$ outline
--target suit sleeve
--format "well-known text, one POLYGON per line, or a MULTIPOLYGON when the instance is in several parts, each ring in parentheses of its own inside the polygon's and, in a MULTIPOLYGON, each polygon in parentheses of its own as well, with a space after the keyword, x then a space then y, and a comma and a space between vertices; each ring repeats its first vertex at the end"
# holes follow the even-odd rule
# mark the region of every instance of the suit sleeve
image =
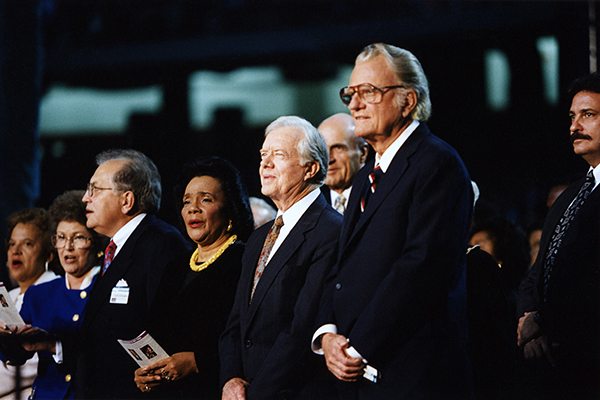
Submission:
POLYGON ((518 303, 516 313, 517 318, 523 316, 526 312, 537 311, 539 307, 537 292, 537 284, 539 281, 542 269, 539 254, 536 261, 529 271, 526 277, 521 283, 519 287, 518 303))
POLYGON ((386 355, 393 348, 400 348, 428 323, 445 318, 454 313, 454 318, 464 318, 466 302, 465 275, 465 251, 472 207, 470 182, 460 159, 449 153, 438 153, 435 164, 431 162, 431 156, 425 157, 412 168, 418 172, 408 186, 411 191, 410 204, 397 206, 407 208, 405 236, 398 258, 390 260, 391 265, 387 274, 375 282, 377 287, 371 300, 360 314, 348 335, 350 342, 362 356, 371 362, 374 355, 386 355))
MULTIPOLYGON (((241 353, 241 338, 240 313, 245 301, 243 294, 245 292, 243 286, 246 281, 244 278, 244 271, 242 271, 242 276, 238 282, 234 303, 228 318, 225 331, 222 334, 219 339, 220 375, 220 381, 221 387, 229 380, 236 377, 243 378, 244 376, 241 353)), ((252 242, 256 237, 256 231, 250 238, 246 249, 253 245, 252 242)), ((243 259, 243 265, 248 264, 243 259)), ((246 252, 244 258, 249 256, 246 252)))

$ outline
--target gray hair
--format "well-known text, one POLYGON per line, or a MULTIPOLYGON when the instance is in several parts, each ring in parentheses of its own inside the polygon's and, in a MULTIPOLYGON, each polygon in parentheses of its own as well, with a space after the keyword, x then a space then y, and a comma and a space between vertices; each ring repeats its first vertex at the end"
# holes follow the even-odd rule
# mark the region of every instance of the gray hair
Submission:
POLYGON ((386 44, 380 43, 376 43, 365 47, 356 59, 356 63, 368 61, 380 56, 382 56, 386 58, 390 66, 400 80, 406 87, 415 91, 417 96, 417 104, 411 113, 411 118, 420 121, 425 121, 430 117, 431 111, 431 105, 428 82, 421 65, 418 60, 410 51, 386 44))
POLYGON ((278 118, 267 126, 265 133, 265 137, 269 135, 273 130, 284 127, 289 127, 303 133, 304 138, 299 141, 297 145, 297 150, 301 160, 302 165, 306 165, 312 162, 318 163, 320 167, 316 175, 308 183, 318 187, 322 186, 326 177, 329 161, 329 156, 327 144, 322 136, 318 131, 311 123, 304 119, 296 116, 283 116, 278 118))
POLYGON ((101 153, 96 157, 97 166, 112 160, 120 160, 125 161, 125 165, 113 177, 113 183, 118 191, 132 191, 135 198, 135 202, 133 212, 139 211, 151 214, 158 212, 161 200, 162 192, 160 175, 156 166, 147 156, 140 152, 135 150, 112 149, 101 153))

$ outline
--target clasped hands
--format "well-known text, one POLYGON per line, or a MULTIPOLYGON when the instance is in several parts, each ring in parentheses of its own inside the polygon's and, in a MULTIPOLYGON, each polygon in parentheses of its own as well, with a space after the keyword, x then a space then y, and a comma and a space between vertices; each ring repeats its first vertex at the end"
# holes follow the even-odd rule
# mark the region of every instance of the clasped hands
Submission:
POLYGON ((50 334, 46 331, 28 324, 23 325, 19 327, 6 325, 1 319, 0 321, 0 337, 13 337, 18 339, 25 350, 30 352, 41 351, 48 351, 55 354, 56 342, 50 334))
POLYGON ((145 367, 140 367, 135 371, 134 380, 138 388, 143 392, 148 392, 165 383, 181 379, 193 373, 198 373, 195 357, 193 352, 182 352, 176 353, 169 357, 155 362, 145 367))
POLYGON ((519 319, 517 332, 518 342, 518 346, 522 348, 526 359, 530 359, 546 357, 551 365, 556 365, 552 354, 552 349, 558 346, 558 344, 550 342, 547 336, 542 334, 539 325, 535 322, 534 317, 536 311, 527 312, 519 319))

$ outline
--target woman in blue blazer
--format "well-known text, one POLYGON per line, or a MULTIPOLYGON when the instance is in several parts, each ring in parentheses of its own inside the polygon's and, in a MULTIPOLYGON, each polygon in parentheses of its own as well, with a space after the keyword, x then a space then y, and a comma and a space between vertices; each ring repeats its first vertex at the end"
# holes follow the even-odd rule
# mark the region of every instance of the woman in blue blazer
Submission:
POLYGON ((106 239, 86 227, 86 215, 85 204, 81 201, 84 191, 69 191, 55 199, 49 210, 53 230, 52 243, 57 251, 59 261, 65 272, 65 277, 31 287, 26 293, 20 313, 26 325, 12 332, 21 339, 22 345, 9 347, 3 346, 2 358, 16 364, 21 364, 37 351, 39 358, 38 375, 32 386, 31 399, 70 399, 74 397, 71 385, 73 378, 73 371, 64 371, 59 368, 57 362, 61 356, 60 345, 56 345, 60 338, 77 334, 82 319, 88 294, 101 268, 102 252, 107 243, 106 239), (36 332, 40 329, 48 333, 43 335, 44 341, 26 341, 26 335, 36 332))

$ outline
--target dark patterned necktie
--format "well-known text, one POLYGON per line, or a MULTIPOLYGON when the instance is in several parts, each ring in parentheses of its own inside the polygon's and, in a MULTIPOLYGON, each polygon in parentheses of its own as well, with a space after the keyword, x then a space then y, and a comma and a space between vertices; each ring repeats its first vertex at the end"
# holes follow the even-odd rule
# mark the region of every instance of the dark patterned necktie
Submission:
POLYGON ((111 240, 107 247, 105 251, 105 256, 102 271, 102 277, 106 271, 111 263, 115 253, 117 247, 113 240, 111 240))
POLYGON ((566 232, 570 224, 577 213, 582 206, 594 187, 595 180, 594 179, 593 171, 591 169, 586 177, 586 179, 579 192, 569 207, 565 211, 554 231, 545 259, 545 264, 543 286, 543 300, 546 301, 547 291, 555 259, 564 238, 566 232))
POLYGON ((361 212, 364 212, 367 203, 369 198, 375 191, 380 179, 384 173, 378 164, 368 176, 369 182, 361 198, 360 204, 361 208, 361 212))
POLYGON ((269 231, 263 246, 255 273, 252 290, 250 298, 250 302, 251 301, 258 283, 263 273, 265 267, 269 258, 270 253, 279 234, 281 227, 284 225, 283 220, 281 215, 277 217, 277 218, 269 231))

